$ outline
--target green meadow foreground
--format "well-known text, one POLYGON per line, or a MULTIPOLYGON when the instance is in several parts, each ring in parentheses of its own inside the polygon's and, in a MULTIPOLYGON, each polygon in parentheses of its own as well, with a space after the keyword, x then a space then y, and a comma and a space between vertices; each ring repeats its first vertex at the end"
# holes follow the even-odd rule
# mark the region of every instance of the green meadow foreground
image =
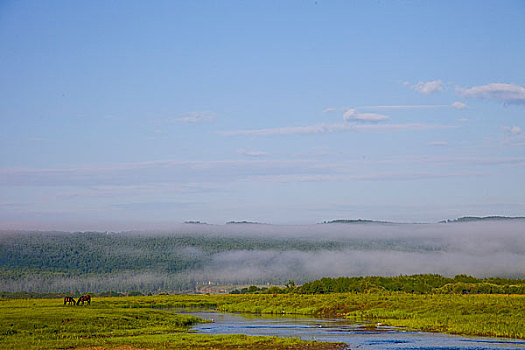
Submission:
POLYGON ((317 342, 304 342, 294 338, 260 337, 251 337, 240 335, 222 335, 218 336, 195 334, 187 330, 200 319, 193 316, 176 314, 164 308, 189 307, 206 307, 228 312, 238 312, 343 316, 353 321, 369 321, 421 330, 473 335, 525 338, 525 295, 416 295, 400 293, 344 293, 323 295, 275 294, 217 295, 167 295, 134 297, 94 298, 90 306, 64 306, 61 299, 0 299, 0 349, 47 349, 70 348, 76 349, 97 347, 116 348, 187 349, 203 348, 226 349, 338 349, 340 345, 317 342))
POLYGON ((190 327, 201 320, 194 316, 177 314, 171 311, 155 309, 158 307, 172 307, 198 305, 214 305, 201 296, 156 296, 146 297, 95 298, 90 306, 65 306, 62 299, 28 299, 0 300, 0 349, 62 349, 66 348, 81 349, 89 348, 148 349, 310 349, 340 349, 341 345, 316 342, 305 342, 295 338, 261 337, 250 337, 243 335, 204 335, 188 332, 190 327))

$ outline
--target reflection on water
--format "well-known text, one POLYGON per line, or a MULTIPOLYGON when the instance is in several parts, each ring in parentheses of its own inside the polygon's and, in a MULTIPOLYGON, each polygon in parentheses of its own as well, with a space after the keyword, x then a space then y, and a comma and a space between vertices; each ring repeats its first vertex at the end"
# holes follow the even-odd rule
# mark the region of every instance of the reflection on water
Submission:
POLYGON ((443 350, 479 350, 500 349, 525 350, 525 341, 478 337, 470 337, 449 335, 437 333, 415 332, 404 331, 398 328, 394 328, 373 324, 354 324, 342 319, 319 319, 302 316, 280 316, 232 314, 227 314, 210 311, 196 311, 182 310, 183 313, 189 313, 205 319, 214 320, 213 323, 198 324, 192 328, 195 332, 209 334, 239 334, 288 337, 296 337, 306 340, 341 342, 348 344, 350 349, 377 350, 393 349, 402 350, 415 350, 419 349, 430 350, 436 349, 443 350))

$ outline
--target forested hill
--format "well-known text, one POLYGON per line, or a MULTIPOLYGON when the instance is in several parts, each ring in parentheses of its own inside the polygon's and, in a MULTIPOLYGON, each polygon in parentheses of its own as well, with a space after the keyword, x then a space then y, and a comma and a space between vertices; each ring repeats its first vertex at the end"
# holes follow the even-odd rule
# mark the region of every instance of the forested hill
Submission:
POLYGON ((282 285, 290 279, 300 284, 328 276, 392 276, 421 274, 472 275, 478 277, 502 277, 525 278, 525 237, 523 233, 524 223, 520 220, 507 221, 485 221, 458 225, 440 224, 385 224, 379 223, 289 226, 254 224, 211 225, 195 224, 183 225, 173 232, 152 233, 138 232, 116 233, 86 232, 71 233, 55 232, 0 232, 0 291, 13 292, 21 291, 50 293, 83 291, 100 292, 111 290, 122 292, 195 292, 209 286, 228 285, 282 285))
POLYGON ((154 270, 161 273, 179 272, 200 267, 207 263, 212 255, 221 252, 248 250, 291 250, 308 251, 341 247, 342 243, 324 241, 239 237, 226 237, 198 235, 149 235, 93 232, 75 233, 38 232, 21 234, 3 234, 0 238, 0 269, 4 275, 9 271, 16 271, 12 274, 43 273, 58 273, 72 275, 91 273, 96 274, 146 270, 154 270))
POLYGON ((462 217, 455 219, 450 219, 442 221, 440 222, 443 223, 461 223, 485 221, 510 221, 521 220, 525 222, 525 217, 519 217, 497 216, 487 216, 483 217, 473 216, 464 216, 466 217, 462 217))
MULTIPOLYGON (((194 291, 197 283, 208 283, 209 279, 214 278, 215 283, 280 283, 293 276, 282 276, 276 271, 269 275, 246 272, 238 275, 234 273, 218 274, 214 270, 224 265, 224 269, 238 268, 237 263, 224 260, 238 254, 269 254, 258 259, 270 259, 272 255, 279 255, 296 252, 334 251, 348 248, 364 250, 371 249, 419 249, 405 245, 402 241, 394 240, 378 241, 313 239, 238 236, 228 237, 215 235, 193 234, 157 234, 85 232, 81 233, 47 232, 4 233, 0 234, 0 289, 6 291, 32 291, 49 292, 82 289, 93 291, 104 291, 108 289, 154 291, 194 291)), ((296 271, 294 278, 304 280, 310 278, 307 274, 296 271)), ((261 265, 270 264, 262 261, 261 265)))
POLYGON ((88 232, 78 233, 48 232, 34 232, 32 233, 4 233, 0 235, 0 270, 4 275, 9 271, 17 271, 13 274, 36 273, 58 273, 70 275, 90 273, 111 273, 127 271, 153 270, 164 273, 178 272, 201 267, 210 261, 212 256, 218 253, 242 251, 257 251, 288 252, 292 251, 309 252, 324 250, 339 250, 344 249, 367 250, 432 251, 441 250, 445 246, 432 242, 424 246, 419 242, 409 242, 405 238, 367 239, 349 237, 308 239, 289 237, 265 236, 261 237, 239 236, 225 236, 194 234, 138 234, 88 232))

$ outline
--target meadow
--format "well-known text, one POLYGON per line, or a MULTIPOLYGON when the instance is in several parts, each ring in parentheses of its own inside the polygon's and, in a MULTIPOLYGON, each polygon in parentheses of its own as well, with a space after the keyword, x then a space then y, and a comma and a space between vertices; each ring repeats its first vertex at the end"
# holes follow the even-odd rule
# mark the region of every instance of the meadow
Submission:
POLYGON ((22 299, 0 300, 0 349, 84 349, 88 348, 109 349, 113 348, 122 349, 260 349, 340 349, 338 344, 315 342, 305 342, 295 338, 261 337, 250 337, 243 335, 202 335, 189 332, 191 325, 203 321, 194 316, 178 314, 158 307, 197 306, 211 306, 215 304, 202 297, 168 296, 147 297, 95 298, 90 306, 65 306, 62 299, 22 299))
POLYGON ((364 321, 416 330, 468 335, 517 338, 525 339, 525 295, 479 294, 411 294, 402 292, 341 293, 310 295, 299 294, 257 295, 239 295, 237 299, 218 302, 220 311, 280 314, 299 314, 321 316, 340 316, 356 322, 364 321))
POLYGON ((525 295, 469 295, 447 294, 421 295, 397 292, 393 293, 339 293, 315 295, 293 294, 194 295, 168 295, 125 297, 106 297, 94 298, 90 306, 64 306, 62 299, 0 299, 0 349, 47 349, 70 348, 77 349, 94 347, 115 348, 126 346, 156 349, 244 349, 337 349, 339 345, 316 342, 304 342, 294 338, 260 337, 250 337, 242 335, 202 335, 189 332, 191 325, 203 321, 193 316, 173 313, 169 308, 192 307, 214 308, 224 312, 265 313, 270 314, 295 314, 345 317, 354 322, 368 322, 372 328, 377 322, 387 325, 404 327, 408 329, 472 335, 505 337, 525 339, 525 295))

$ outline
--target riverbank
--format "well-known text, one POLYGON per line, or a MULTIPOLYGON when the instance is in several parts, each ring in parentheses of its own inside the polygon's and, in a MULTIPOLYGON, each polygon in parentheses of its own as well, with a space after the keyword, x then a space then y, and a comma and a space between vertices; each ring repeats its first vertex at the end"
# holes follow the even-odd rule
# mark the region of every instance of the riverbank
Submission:
POLYGON ((318 295, 285 294, 281 295, 251 295, 220 299, 218 310, 229 312, 241 312, 279 314, 297 314, 323 316, 339 316, 355 321, 366 321, 415 330, 454 334, 525 339, 525 295, 500 295, 484 294, 468 295, 446 294, 414 295, 401 293, 349 293, 318 295))

